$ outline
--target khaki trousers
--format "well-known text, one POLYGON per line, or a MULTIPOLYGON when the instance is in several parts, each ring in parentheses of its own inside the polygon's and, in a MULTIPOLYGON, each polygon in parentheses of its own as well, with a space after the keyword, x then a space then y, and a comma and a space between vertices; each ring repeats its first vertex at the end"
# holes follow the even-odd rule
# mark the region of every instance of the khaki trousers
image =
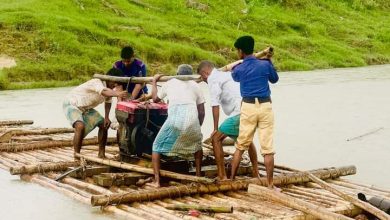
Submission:
POLYGON ((257 127, 261 148, 261 155, 271 154, 275 153, 273 145, 274 113, 273 115, 272 104, 269 102, 259 103, 257 99, 254 104, 242 102, 239 132, 239 135, 237 139, 237 149, 242 150, 248 150, 250 145, 253 140, 254 135, 257 127))

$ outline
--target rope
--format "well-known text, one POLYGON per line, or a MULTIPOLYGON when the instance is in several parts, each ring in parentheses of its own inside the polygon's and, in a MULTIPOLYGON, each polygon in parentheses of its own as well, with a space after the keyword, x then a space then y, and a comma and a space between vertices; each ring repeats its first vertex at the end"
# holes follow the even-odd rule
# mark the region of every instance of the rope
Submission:
POLYGON ((125 89, 128 91, 129 86, 133 78, 133 76, 129 77, 129 79, 127 85, 125 89))

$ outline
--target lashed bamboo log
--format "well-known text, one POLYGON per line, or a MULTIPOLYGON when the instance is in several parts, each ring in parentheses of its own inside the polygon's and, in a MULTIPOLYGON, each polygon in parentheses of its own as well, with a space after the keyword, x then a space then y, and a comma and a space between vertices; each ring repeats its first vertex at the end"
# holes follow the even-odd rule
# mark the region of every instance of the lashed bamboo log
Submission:
MULTIPOLYGON (((32 137, 26 136, 28 137, 19 136, 21 137, 11 137, 10 141, 13 142, 24 143, 36 141, 52 141, 53 139, 52 137, 46 136, 38 136, 32 137)), ((8 142, 7 140, 6 142, 8 142)))
POLYGON ((319 206, 314 205, 308 202, 298 199, 292 197, 282 193, 275 190, 270 189, 266 187, 250 184, 248 188, 248 192, 258 195, 263 196, 271 200, 301 211, 311 215, 320 219, 329 220, 345 220, 352 219, 345 216, 331 212, 319 206))
MULTIPOLYGON (((80 158, 84 158, 86 160, 94 162, 111 166, 119 168, 137 172, 154 175, 153 170, 154 169, 139 166, 127 163, 124 163, 106 159, 104 159, 88 156, 81 154, 76 154, 76 156, 80 158)), ((215 181, 204 177, 200 177, 182 174, 164 170, 160 170, 160 174, 161 176, 175 179, 185 180, 194 182, 207 183, 212 183, 215 181)))
POLYGON ((33 130, 29 130, 15 129, 9 130, 2 135, 1 134, 0 141, 1 142, 6 142, 10 141, 12 137, 16 136, 27 135, 46 135, 50 134, 67 133, 73 133, 74 131, 74 129, 68 128, 47 128, 45 129, 33 130))
POLYGON ((47 163, 42 163, 34 165, 16 166, 10 167, 10 172, 12 175, 29 174, 38 173, 42 173, 54 171, 63 171, 68 169, 68 167, 78 166, 81 163, 77 161, 71 161, 67 162, 47 163))
MULTIPOLYGON (((153 77, 118 77, 105 75, 99 74, 94 74, 93 77, 96 78, 106 81, 111 81, 124 83, 128 83, 129 81, 132 83, 150 83, 153 81, 153 77)), ((198 82, 202 81, 200 77, 200 75, 175 75, 171 76, 162 76, 159 80, 159 82, 165 82, 171 79, 178 79, 184 81, 188 81, 193 80, 198 82)))
MULTIPOLYGON (((169 187, 165 187, 158 190, 148 190, 134 194, 122 194, 102 195, 92 196, 91 203, 93 206, 97 206, 107 204, 117 204, 121 202, 125 202, 132 203, 130 202, 150 201, 165 198, 173 198, 196 194, 208 194, 218 192, 234 191, 247 189, 248 185, 252 183, 264 186, 267 186, 267 181, 265 177, 261 178, 248 179, 224 182, 216 184, 197 184, 169 187)), ((336 178, 342 176, 356 174, 356 167, 352 166, 346 166, 348 167, 331 168, 311 171, 312 174, 317 176, 322 179, 336 178)), ((309 182, 310 180, 304 173, 293 173, 277 176, 274 179, 274 185, 285 185, 309 182)))
MULTIPOLYGON (((14 144, 0 144, 0 151, 7 152, 13 152, 29 150, 43 149, 47 148, 64 147, 68 147, 73 145, 73 140, 60 140, 58 141, 48 141, 32 143, 14 144)), ((97 138, 89 138, 83 140, 83 145, 92 145, 97 144, 99 143, 97 138)), ((116 143, 116 138, 108 138, 107 143, 108 144, 116 143)))
MULTIPOLYGON (((21 179, 26 181, 30 181, 38 184, 52 189, 72 198, 84 203, 89 203, 89 197, 85 197, 81 194, 75 192, 68 189, 64 188, 64 184, 57 183, 59 184, 54 185, 46 180, 42 179, 39 179, 37 176, 33 175, 34 176, 28 175, 21 175, 21 179)), ((102 207, 102 210, 107 212, 122 217, 130 219, 145 219, 143 218, 139 218, 136 216, 117 208, 118 207, 112 206, 104 206, 106 207, 102 207)))
MULTIPOLYGON (((274 168, 279 169, 285 171, 297 172, 300 171, 289 167, 288 167, 280 165, 274 165, 274 168)), ((204 147, 208 149, 213 150, 213 146, 211 146, 211 145, 204 142, 202 143, 202 147, 204 147)), ((230 152, 224 151, 224 154, 231 155, 231 156, 235 154, 230 152)), ((225 143, 226 145, 230 145, 230 141, 231 139, 225 142, 223 142, 223 146, 225 143)), ((259 161, 258 160, 258 164, 265 166, 265 164, 263 162, 259 161)), ((234 145, 234 144, 235 143, 231 144, 234 145)))
POLYGON ((31 120, 2 120, 4 121, 0 121, 0 126, 6 126, 21 125, 26 125, 33 124, 33 121, 31 120))
POLYGON ((232 213, 233 211, 233 206, 214 206, 196 205, 189 205, 183 204, 185 205, 170 205, 166 207, 165 208, 173 210, 185 211, 192 210, 197 210, 203 212, 222 213, 232 213))
POLYGON ((337 189, 333 187, 329 184, 315 176, 309 173, 305 172, 306 175, 314 182, 318 184, 325 189, 342 198, 364 210, 372 214, 382 220, 388 220, 390 219, 390 215, 387 214, 383 211, 375 207, 370 204, 348 195, 337 189))

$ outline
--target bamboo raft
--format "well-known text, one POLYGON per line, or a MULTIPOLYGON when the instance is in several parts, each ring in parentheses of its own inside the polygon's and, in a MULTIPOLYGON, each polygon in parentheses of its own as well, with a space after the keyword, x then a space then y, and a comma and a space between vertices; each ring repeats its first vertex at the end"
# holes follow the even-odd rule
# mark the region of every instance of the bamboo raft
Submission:
MULTIPOLYGON (((363 209, 371 209, 364 204, 359 204, 355 201, 357 193, 361 192, 369 196, 379 196, 386 199, 390 199, 390 190, 376 188, 347 180, 341 177, 355 174, 357 169, 353 166, 334 168, 326 168, 304 172, 300 172, 292 168, 281 166, 275 166, 275 184, 283 189, 280 193, 265 187, 266 183, 265 178, 253 179, 245 175, 239 176, 238 180, 215 183, 213 179, 204 177, 200 178, 194 176, 167 171, 162 171, 161 175, 165 180, 165 186, 157 189, 148 185, 152 172, 149 161, 145 159, 133 164, 119 162, 118 157, 119 150, 112 139, 106 150, 106 159, 96 158, 98 149, 96 138, 87 139, 79 156, 80 160, 75 160, 71 141, 72 137, 71 130, 62 128, 54 129, 45 129, 29 127, 31 122, 24 124, 17 121, 13 124, 9 122, 0 124, 0 167, 14 175, 19 175, 22 180, 30 181, 52 189, 81 202, 95 206, 100 206, 103 211, 127 218, 137 219, 248 219, 350 219, 361 213, 363 209), (63 175, 67 170, 76 170, 68 175, 63 175)), ((371 210, 381 219, 390 219, 390 216, 375 209, 371 210)), ((263 164, 259 163, 259 173, 265 177, 265 168, 263 164)))

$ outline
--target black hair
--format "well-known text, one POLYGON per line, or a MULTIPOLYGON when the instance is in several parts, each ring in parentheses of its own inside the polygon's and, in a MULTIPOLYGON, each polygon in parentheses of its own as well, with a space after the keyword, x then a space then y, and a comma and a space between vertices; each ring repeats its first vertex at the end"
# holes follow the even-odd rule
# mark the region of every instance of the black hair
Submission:
POLYGON ((203 60, 203 62, 202 60, 198 66, 197 71, 198 75, 202 69, 206 67, 214 68, 214 64, 211 62, 207 60, 203 60))
POLYGON ((124 47, 121 51, 121 58, 124 59, 129 59, 133 57, 134 53, 134 51, 132 47, 128 46, 124 47))
POLYGON ((123 72, 119 69, 115 68, 111 68, 106 74, 106 75, 119 77, 123 76, 123 72))
POLYGON ((234 44, 234 46, 235 48, 240 49, 247 55, 252 54, 254 49, 254 38, 250 36, 243 36, 239 38, 238 38, 234 44))

